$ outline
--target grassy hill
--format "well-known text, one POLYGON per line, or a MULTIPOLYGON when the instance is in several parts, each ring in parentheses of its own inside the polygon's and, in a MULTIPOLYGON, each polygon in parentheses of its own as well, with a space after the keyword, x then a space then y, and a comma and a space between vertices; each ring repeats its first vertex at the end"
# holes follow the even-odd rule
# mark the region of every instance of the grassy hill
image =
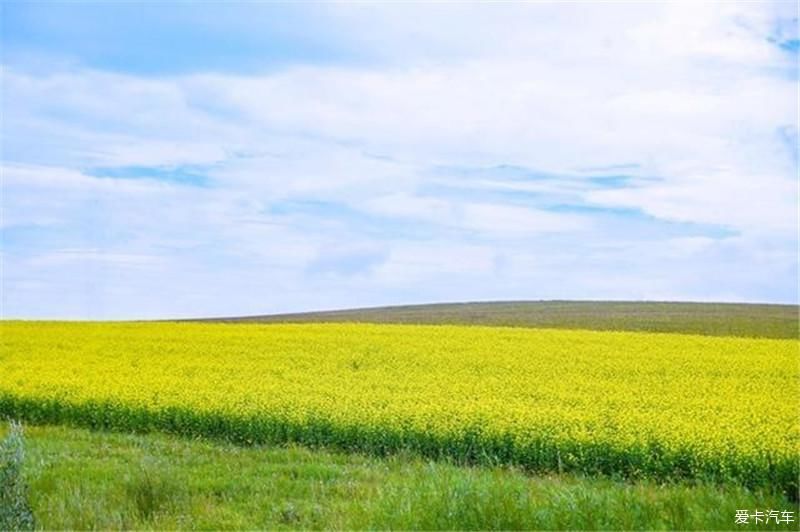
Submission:
POLYGON ((480 302, 413 305, 242 317, 214 318, 207 321, 283 323, 324 322, 348 322, 481 325, 608 330, 619 330, 684 333, 723 336, 742 336, 772 338, 798 338, 798 318, 800 307, 793 305, 663 302, 526 301, 508 302, 480 302))

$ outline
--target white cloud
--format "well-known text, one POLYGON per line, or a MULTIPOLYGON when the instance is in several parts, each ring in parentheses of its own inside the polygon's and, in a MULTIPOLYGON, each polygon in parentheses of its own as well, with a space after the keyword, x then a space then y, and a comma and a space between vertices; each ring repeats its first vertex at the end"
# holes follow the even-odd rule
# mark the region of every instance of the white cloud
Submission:
POLYGON ((422 197, 411 195, 407 193, 397 193, 373 198, 361 204, 360 208, 377 215, 393 216, 446 225, 455 223, 457 215, 455 205, 448 200, 434 197, 422 197))
POLYGON ((643 187, 612 190, 597 190, 586 194, 589 200, 602 204, 638 208, 658 218, 686 222, 714 224, 735 228, 743 232, 759 233, 777 231, 790 235, 796 234, 798 220, 797 216, 798 184, 793 179, 779 175, 741 174, 732 169, 708 169, 705 173, 701 170, 689 175, 682 175, 643 187))
POLYGON ((393 194, 370 199, 358 207, 376 215, 405 218, 414 221, 428 222, 444 228, 477 232, 496 239, 515 238, 543 233, 569 232, 588 228, 588 221, 582 217, 555 213, 539 209, 499 204, 470 202, 404 194, 393 194))
POLYGON ((491 233, 497 238, 501 238, 505 235, 547 233, 565 233, 587 227, 586 221, 576 216, 568 216, 545 211, 518 207, 487 204, 469 204, 464 206, 464 219, 467 227, 491 233))
MULTIPOLYGON (((796 58, 772 43, 776 14, 786 17, 781 4, 730 2, 667 2, 610 4, 329 5, 322 8, 353 42, 370 47, 384 64, 300 65, 252 76, 209 73, 148 78, 61 65, 46 74, 3 68, 3 228, 48 228, 56 236, 5 250, 8 277, 14 285, 5 310, 14 313, 35 292, 44 303, 66 288, 55 261, 77 277, 76 255, 122 277, 122 267, 159 256, 166 259, 138 280, 144 288, 166 290, 164 313, 217 313, 214 298, 196 295, 211 283, 221 309, 235 313, 258 308, 281 310, 309 306, 391 302, 393 279, 419 283, 419 299, 486 297, 605 297, 624 296, 793 300, 796 268, 797 152, 778 131, 796 132, 796 58), (210 188, 183 186, 154 179, 99 179, 87 175, 97 166, 186 167, 210 177, 210 188), (323 255, 349 260, 350 250, 381 258, 381 263, 336 277, 344 286, 333 286, 310 273, 323 255), (652 228, 636 217, 609 233, 589 208, 621 208, 642 212, 665 227, 698 226, 694 233, 652 228), (604 173, 583 168, 620 166, 637 178, 631 186, 599 186, 590 179, 604 173), (696 280, 728 261, 741 271, 715 277, 725 284, 708 291, 696 280), (490 174, 499 165, 519 166, 547 175, 540 179, 490 174), (478 177, 442 168, 483 168, 478 177), (555 211, 547 204, 570 204, 574 211, 555 211), (710 224, 719 234, 702 234, 710 224)), ((136 298, 130 309, 142 309, 158 300, 136 298)))
POLYGON ((132 268, 136 269, 158 267, 166 262, 165 258, 160 256, 126 253, 108 253, 101 250, 88 248, 90 249, 64 249, 37 256, 27 263, 32 267, 46 267, 61 266, 71 263, 77 263, 83 265, 90 263, 109 263, 124 268, 132 268))
POLYGON ((398 242, 392 249, 388 259, 375 270, 374 275, 376 281, 390 285, 399 284, 404 285, 410 282, 426 281, 443 277, 454 276, 471 277, 492 273, 495 267, 495 253, 490 247, 470 245, 454 245, 443 242, 420 243, 416 242, 398 242))

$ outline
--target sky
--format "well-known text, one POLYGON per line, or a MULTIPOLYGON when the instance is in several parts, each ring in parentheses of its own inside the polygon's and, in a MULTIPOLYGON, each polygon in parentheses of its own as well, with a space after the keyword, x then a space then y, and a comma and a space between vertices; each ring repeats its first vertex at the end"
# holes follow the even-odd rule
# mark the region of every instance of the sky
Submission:
POLYGON ((7 1, 0 4, 0 40, 2 213, 0 239, 3 318, 115 319, 226 316, 428 302, 499 300, 660 300, 798 303, 798 15, 796 2, 311 3, 135 2, 104 3, 7 1))

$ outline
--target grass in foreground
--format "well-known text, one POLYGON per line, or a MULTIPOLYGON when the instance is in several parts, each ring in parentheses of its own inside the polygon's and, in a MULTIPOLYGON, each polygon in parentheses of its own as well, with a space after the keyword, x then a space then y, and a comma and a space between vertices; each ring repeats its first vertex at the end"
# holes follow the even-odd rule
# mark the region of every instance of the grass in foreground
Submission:
MULTIPOLYGON (((168 529, 183 528, 230 529, 279 528, 390 529, 702 529, 799 530, 797 524, 734 525, 735 510, 798 510, 797 505, 776 494, 734 487, 722 488, 707 485, 628 483, 566 475, 533 478, 509 468, 465 468, 399 455, 383 460, 358 455, 300 448, 239 447, 230 444, 189 440, 157 434, 142 436, 89 431, 62 427, 26 427, 26 459, 23 472, 30 487, 30 500, 38 525, 45 529, 168 529)), ((8 427, 0 425, 0 438, 8 427)))
POLYGON ((341 322, 427 324, 507 326, 573 329, 661 332, 710 335, 797 339, 799 335, 798 320, 800 308, 796 305, 708 303, 660 302, 571 301, 513 301, 505 302, 444 303, 355 309, 214 319, 207 321, 282 323, 341 322))
POLYGON ((29 530, 34 528, 35 524, 31 510, 28 503, 28 489, 25 483, 22 470, 24 461, 24 443, 21 424, 11 423, 4 439, 0 439, 0 530, 29 530))
POLYGON ((2 323, 2 355, 0 359, 0 413, 38 423, 63 423, 137 431, 163 430, 188 435, 213 436, 244 443, 297 442, 381 455, 402 451, 470 463, 518 465, 532 471, 560 471, 662 480, 688 478, 797 492, 800 433, 796 415, 797 343, 789 340, 722 338, 682 335, 442 326, 323 324, 292 325, 24 323, 2 323))

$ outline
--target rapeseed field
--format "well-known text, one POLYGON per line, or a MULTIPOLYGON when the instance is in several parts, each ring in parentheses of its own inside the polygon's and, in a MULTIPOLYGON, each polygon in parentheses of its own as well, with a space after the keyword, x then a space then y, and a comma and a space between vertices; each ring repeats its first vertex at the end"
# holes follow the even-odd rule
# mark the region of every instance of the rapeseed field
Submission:
POLYGON ((797 492, 800 450, 797 395, 800 372, 797 340, 490 327, 342 324, 81 323, 3 322, 0 326, 0 414, 38 423, 60 423, 134 431, 160 430, 195 436, 219 437, 239 443, 298 442, 380 454, 402 450, 463 463, 515 464, 533 471, 561 471, 663 481, 686 478, 797 492))

